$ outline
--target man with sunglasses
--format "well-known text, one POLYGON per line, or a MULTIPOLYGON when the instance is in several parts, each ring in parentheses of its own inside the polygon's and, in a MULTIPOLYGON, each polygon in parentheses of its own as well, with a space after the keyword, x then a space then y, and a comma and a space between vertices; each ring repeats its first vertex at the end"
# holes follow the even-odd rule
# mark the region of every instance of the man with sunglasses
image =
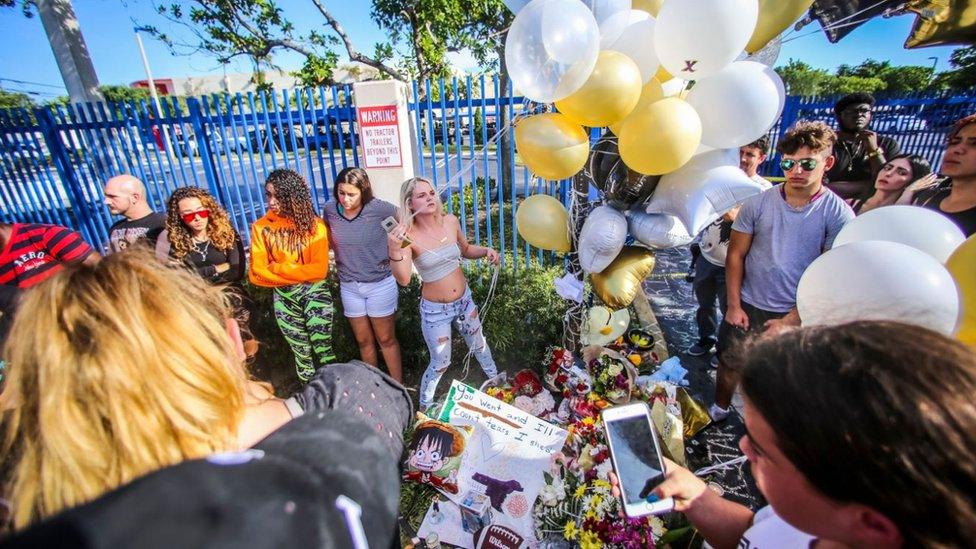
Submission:
POLYGON ((809 264, 830 247, 842 227, 855 216, 841 197, 823 186, 824 175, 834 164, 832 152, 836 136, 833 130, 822 122, 799 122, 785 134, 776 147, 782 158, 780 165, 786 178, 785 182, 745 201, 733 225, 726 262, 727 311, 719 333, 717 347, 719 360, 715 403, 709 411, 714 421, 724 420, 728 415, 731 399, 736 383, 736 347, 749 335, 774 334, 800 324, 796 306, 796 290, 801 276, 809 264))
POLYGON ((875 98, 869 93, 860 92, 847 95, 839 100, 833 108, 839 127, 835 144, 833 148, 834 164, 826 173, 829 188, 845 199, 857 198, 872 190, 876 175, 887 161, 899 154, 899 145, 893 138, 879 135, 870 129, 875 98))
POLYGON ((145 186, 137 177, 126 174, 109 178, 104 189, 104 202, 112 215, 121 215, 125 217, 111 226, 109 230, 109 254, 123 251, 134 245, 143 243, 154 249, 159 235, 165 229, 166 214, 154 212, 147 202, 145 186))

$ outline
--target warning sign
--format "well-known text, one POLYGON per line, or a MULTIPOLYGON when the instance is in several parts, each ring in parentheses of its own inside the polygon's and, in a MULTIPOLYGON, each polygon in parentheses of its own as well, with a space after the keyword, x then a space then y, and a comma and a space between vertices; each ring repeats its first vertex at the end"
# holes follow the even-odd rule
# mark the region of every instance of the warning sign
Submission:
POLYGON ((360 136, 366 168, 402 167, 401 145, 398 127, 397 109, 395 105, 384 106, 362 107, 357 109, 357 113, 360 127, 360 136))

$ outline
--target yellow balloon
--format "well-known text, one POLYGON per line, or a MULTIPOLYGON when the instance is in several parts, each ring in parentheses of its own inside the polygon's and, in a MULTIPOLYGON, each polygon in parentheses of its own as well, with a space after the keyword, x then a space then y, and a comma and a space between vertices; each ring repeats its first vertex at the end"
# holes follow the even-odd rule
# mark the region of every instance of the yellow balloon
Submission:
POLYGON ((626 55, 617 51, 605 50, 600 53, 593 71, 581 88, 568 97, 555 103, 558 110, 575 122, 587 127, 604 127, 621 121, 633 110, 640 97, 642 85, 642 78, 637 64, 626 55))
POLYGON ((701 121, 695 109, 683 100, 675 97, 670 97, 649 104, 628 118, 622 126, 618 141, 619 154, 624 163, 633 170, 646 175, 659 175, 668 173, 681 167, 691 158, 700 144, 702 131, 701 121))
POLYGON ((537 176, 550 180, 558 180, 573 176, 585 165, 589 152, 589 140, 582 127, 560 113, 546 113, 528 117, 518 122, 515 129, 516 147, 523 163, 537 176))
POLYGON ((919 13, 911 33, 905 44, 905 49, 938 45, 957 44, 972 44, 976 35, 976 4, 971 0, 912 0, 906 7, 907 11, 919 13))
POLYGON ((568 230, 568 214, 563 204, 553 197, 546 195, 537 194, 526 198, 519 206, 516 213, 517 232, 529 243, 538 248, 560 252, 568 252, 571 248, 568 230))
POLYGON ((632 0, 632 9, 644 11, 655 17, 656 17, 664 1, 665 0, 632 0))
POLYGON ((664 98, 664 92, 660 82, 652 78, 643 87, 637 104, 627 118, 615 124, 609 126, 615 135, 619 135, 620 130, 627 119, 635 113, 638 112, 649 104, 664 98))
POLYGON ((745 49, 750 54, 759 51, 784 30, 802 16, 809 8, 814 0, 759 0, 759 15, 755 29, 745 49))
POLYGON ((960 315, 956 337, 965 344, 976 347, 976 235, 970 237, 960 246, 953 253, 946 262, 946 267, 955 281, 960 295, 960 315))
POLYGON ((612 309, 624 309, 632 303, 638 291, 643 291, 642 285, 643 281, 653 270, 655 263, 654 253, 645 248, 627 245, 609 265, 600 273, 591 274, 591 281, 594 291, 605 305, 612 309))

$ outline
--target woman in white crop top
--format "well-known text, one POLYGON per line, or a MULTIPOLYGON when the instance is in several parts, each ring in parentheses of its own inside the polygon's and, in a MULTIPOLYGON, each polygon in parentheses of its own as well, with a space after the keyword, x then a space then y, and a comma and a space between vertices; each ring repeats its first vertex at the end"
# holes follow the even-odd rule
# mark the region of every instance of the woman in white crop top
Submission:
POLYGON ((390 233, 388 250, 393 274, 399 284, 405 286, 410 280, 414 264, 423 282, 420 308, 423 334, 430 353, 430 363, 422 379, 420 390, 420 405, 423 410, 431 405, 439 380, 450 365, 452 324, 459 330, 489 379, 498 373, 483 332, 481 321, 460 265, 461 258, 474 259, 486 258, 493 264, 498 264, 500 255, 493 249, 468 243, 457 219, 452 215, 444 213, 439 196, 431 183, 423 178, 410 178, 401 186, 401 225, 390 233))

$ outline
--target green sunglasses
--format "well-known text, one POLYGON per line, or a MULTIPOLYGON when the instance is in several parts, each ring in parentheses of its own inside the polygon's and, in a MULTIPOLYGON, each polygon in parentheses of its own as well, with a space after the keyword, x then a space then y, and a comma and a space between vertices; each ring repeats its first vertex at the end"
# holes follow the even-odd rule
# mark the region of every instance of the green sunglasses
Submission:
POLYGON ((814 158, 805 158, 800 160, 786 159, 781 160, 780 165, 781 169, 785 172, 790 172, 798 163, 803 171, 812 171, 818 166, 818 159, 814 158))

